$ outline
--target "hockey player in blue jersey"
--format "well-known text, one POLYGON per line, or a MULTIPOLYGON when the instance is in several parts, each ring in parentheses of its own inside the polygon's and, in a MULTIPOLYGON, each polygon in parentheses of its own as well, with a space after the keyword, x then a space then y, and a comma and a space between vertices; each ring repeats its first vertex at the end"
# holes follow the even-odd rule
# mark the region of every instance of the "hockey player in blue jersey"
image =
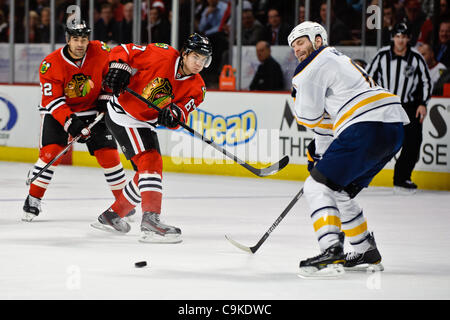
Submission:
POLYGON ((398 97, 377 85, 360 67, 349 58, 332 47, 327 46, 327 33, 320 24, 307 21, 296 26, 289 35, 288 42, 299 62, 292 80, 295 113, 298 123, 313 130, 315 137, 315 156, 316 162, 304 184, 304 195, 310 208, 312 221, 321 251, 319 255, 300 262, 300 277, 335 275, 349 269, 357 270, 369 267, 382 271, 381 256, 376 246, 373 233, 369 232, 362 210, 354 198, 363 188, 367 187, 373 178, 400 149, 403 139, 403 125, 409 122, 398 97), (344 235, 352 246, 353 251, 345 254, 343 249, 344 235))

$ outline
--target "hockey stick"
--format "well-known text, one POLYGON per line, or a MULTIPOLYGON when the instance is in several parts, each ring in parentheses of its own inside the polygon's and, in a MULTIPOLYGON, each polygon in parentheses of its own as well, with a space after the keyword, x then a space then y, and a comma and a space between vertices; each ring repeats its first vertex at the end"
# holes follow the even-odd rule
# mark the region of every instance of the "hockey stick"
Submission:
MULTIPOLYGON (((61 152, 45 166, 35 175, 31 178, 26 179, 26 185, 29 185, 34 181, 56 161, 65 154, 74 143, 78 141, 81 137, 81 135, 76 136, 78 137, 73 138, 61 152)), ((100 113, 94 120, 93 122, 89 124, 87 128, 89 129, 89 130, 103 118, 104 114, 105 113, 100 113)))
MULTIPOLYGON (((179 125, 195 136, 224 154, 225 155, 254 174, 260 177, 268 176, 278 172, 286 166, 289 162, 289 157, 285 155, 282 159, 268 167, 259 169, 252 166, 241 160, 237 157, 218 145, 216 143, 197 132, 183 122, 178 121, 179 125)), ((124 89, 140 100, 145 103, 150 107, 160 112, 161 108, 158 107, 131 89, 127 87, 124 89)))
POLYGON ((241 244, 234 240, 229 236, 225 234, 225 238, 232 244, 238 248, 245 251, 249 253, 255 253, 263 243, 264 243, 271 233, 278 225, 292 208, 300 198, 303 194, 303 187, 291 201, 281 214, 275 221, 255 246, 251 247, 248 247, 241 244))

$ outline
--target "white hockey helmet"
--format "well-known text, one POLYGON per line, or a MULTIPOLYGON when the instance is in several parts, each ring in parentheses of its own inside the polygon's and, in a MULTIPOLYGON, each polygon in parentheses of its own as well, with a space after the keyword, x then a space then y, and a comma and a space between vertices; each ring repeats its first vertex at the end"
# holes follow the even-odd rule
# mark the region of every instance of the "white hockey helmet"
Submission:
POLYGON ((307 36, 312 43, 315 50, 319 49, 315 47, 315 39, 317 35, 321 36, 324 46, 328 45, 328 38, 326 30, 318 23, 309 21, 305 21, 297 25, 291 32, 288 37, 288 43, 291 48, 293 42, 297 39, 303 36, 307 36))

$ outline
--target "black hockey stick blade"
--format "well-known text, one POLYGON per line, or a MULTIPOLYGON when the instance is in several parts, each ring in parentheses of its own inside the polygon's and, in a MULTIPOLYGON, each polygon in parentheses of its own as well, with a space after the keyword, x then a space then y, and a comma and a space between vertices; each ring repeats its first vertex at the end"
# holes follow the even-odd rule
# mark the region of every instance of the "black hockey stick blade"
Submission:
POLYGON ((273 164, 268 167, 260 169, 256 169, 255 171, 251 171, 257 176, 262 177, 269 176, 276 173, 286 167, 289 162, 289 156, 286 155, 280 160, 276 163, 273 164))

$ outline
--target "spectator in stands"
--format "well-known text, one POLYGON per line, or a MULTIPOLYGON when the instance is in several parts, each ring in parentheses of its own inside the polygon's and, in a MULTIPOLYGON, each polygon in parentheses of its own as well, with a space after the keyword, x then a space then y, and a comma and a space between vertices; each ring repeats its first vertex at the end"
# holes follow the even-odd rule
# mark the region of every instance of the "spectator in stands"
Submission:
POLYGON ((41 22, 38 28, 40 35, 42 44, 43 43, 49 43, 50 41, 50 8, 48 7, 44 7, 41 11, 41 22))
MULTIPOLYGON (((353 40, 352 39, 351 33, 349 29, 341 20, 336 17, 332 8, 330 12, 330 21, 331 25, 329 33, 329 45, 338 45, 343 44, 343 41, 353 40)), ((327 14, 327 3, 323 2, 320 7, 320 24, 327 30, 327 22, 326 18, 327 14)))
POLYGON ((405 0, 404 4, 405 12, 405 17, 403 20, 408 26, 411 31, 411 35, 410 42, 411 46, 415 46, 419 37, 420 31, 426 19, 426 15, 422 10, 420 0, 405 0))
MULTIPOLYGON (((420 43, 424 43, 431 44, 433 39, 432 40, 433 34, 433 17, 429 16, 422 25, 418 40, 417 42, 420 43)), ((439 15, 437 21, 437 22, 439 26, 440 22, 450 15, 450 8, 448 2, 448 0, 440 0, 439 13, 439 15)))
POLYGON ((1 9, 0 12, 0 42, 7 42, 9 41, 8 30, 9 29, 8 26, 4 12, 1 9))
POLYGON ((124 3, 123 7, 122 21, 118 22, 117 25, 118 33, 117 37, 117 41, 124 44, 133 42, 133 13, 134 7, 133 2, 129 2, 125 4, 124 3))
POLYGON ((101 5, 100 15, 100 19, 95 23, 94 34, 96 40, 100 40, 109 43, 117 43, 117 23, 113 16, 113 11, 111 3, 105 3, 101 5))
POLYGON ((199 30, 199 24, 204 10, 208 5, 209 4, 205 1, 207 0, 195 0, 194 11, 194 28, 195 30, 199 30))
POLYGON ((395 7, 391 5, 388 5, 383 7, 383 19, 382 40, 382 44, 383 46, 388 45, 390 44, 392 31, 396 23, 395 17, 396 17, 395 11, 395 7))
POLYGON ((208 6, 203 10, 199 24, 198 28, 200 32, 208 36, 218 32, 219 27, 223 16, 227 8, 227 4, 225 2, 217 0, 208 0, 208 6))
POLYGON ((264 32, 264 39, 272 45, 288 45, 287 40, 288 35, 289 35, 292 28, 283 22, 279 12, 276 8, 268 9, 267 18, 268 23, 266 26, 264 32))
POLYGON ((271 55, 271 51, 269 42, 265 41, 259 41, 256 45, 256 52, 258 60, 262 63, 258 67, 257 71, 250 85, 250 90, 273 91, 279 91, 283 90, 284 81, 283 74, 281 68, 279 64, 271 55))
POLYGON ((439 28, 438 41, 437 45, 433 48, 435 55, 437 61, 442 63, 448 68, 450 68, 450 20, 444 20, 440 23, 439 28))
POLYGON ((124 16, 124 10, 123 5, 120 0, 108 0, 108 4, 109 2, 111 5, 112 10, 114 19, 117 22, 119 22, 123 20, 124 16))
POLYGON ((150 10, 150 14, 149 15, 150 19, 151 35, 151 42, 154 43, 158 42, 161 43, 165 43, 170 44, 171 30, 171 26, 167 18, 163 14, 161 8, 157 6, 153 6, 150 10))
POLYGON ((306 15, 305 7, 304 5, 300 5, 299 7, 298 24, 299 24, 305 21, 305 13, 306 15))
POLYGON ((244 6, 242 14, 242 45, 255 45, 259 41, 264 39, 264 27, 259 21, 255 19, 253 12, 250 8, 245 8, 244 6))
POLYGON ((36 0, 34 6, 33 4, 33 0, 30 4, 31 9, 37 13, 37 14, 41 15, 42 11, 45 7, 49 7, 49 1, 47 0, 36 0))
POLYGON ((439 79, 445 72, 448 68, 443 64, 442 63, 437 61, 435 57, 434 53, 430 45, 428 44, 422 44, 418 47, 418 51, 422 54, 428 67, 430 72, 431 82, 432 82, 434 87, 435 87, 439 79))
POLYGON ((29 10, 28 29, 28 42, 31 43, 40 43, 41 41, 41 35, 39 32, 40 18, 37 12, 32 10, 30 12, 29 10))
POLYGON ((56 12, 56 19, 55 23, 56 27, 55 34, 55 42, 58 43, 62 44, 66 44, 66 39, 65 35, 66 29, 66 21, 63 19, 67 18, 66 15, 66 9, 67 9, 66 5, 62 4, 57 7, 56 12))
MULTIPOLYGON (((396 23, 396 19, 395 8, 393 5, 383 3, 383 16, 382 31, 382 35, 381 46, 391 45, 391 36, 392 30, 396 23)), ((376 45, 377 43, 378 29, 370 29, 366 32, 367 42, 368 45, 376 45)), ((378 1, 375 0, 370 3, 370 5, 378 5, 378 1)))

